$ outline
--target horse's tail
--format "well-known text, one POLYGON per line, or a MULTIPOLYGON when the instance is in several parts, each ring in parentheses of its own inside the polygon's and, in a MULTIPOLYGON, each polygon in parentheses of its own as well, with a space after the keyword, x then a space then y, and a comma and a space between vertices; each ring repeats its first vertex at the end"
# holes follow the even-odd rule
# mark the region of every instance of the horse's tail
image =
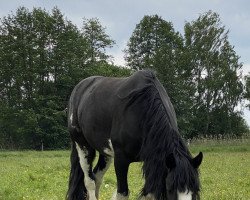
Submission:
POLYGON ((68 200, 83 200, 87 198, 87 191, 84 184, 84 174, 81 168, 77 151, 75 142, 72 142, 71 157, 71 169, 70 173, 69 180, 68 190, 66 198, 68 200))

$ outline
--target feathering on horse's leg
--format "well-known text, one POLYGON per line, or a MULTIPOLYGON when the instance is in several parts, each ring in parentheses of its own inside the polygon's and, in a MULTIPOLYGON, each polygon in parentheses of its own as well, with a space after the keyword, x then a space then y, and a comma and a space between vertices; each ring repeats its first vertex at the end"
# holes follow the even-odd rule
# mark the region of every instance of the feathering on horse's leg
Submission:
POLYGON ((140 197, 139 200, 155 200, 154 196, 152 194, 148 194, 148 195, 140 197))
POLYGON ((93 171, 95 176, 96 190, 96 196, 98 200, 99 195, 99 191, 102 183, 103 177, 107 171, 110 166, 111 162, 112 162, 112 158, 108 156, 105 156, 100 154, 99 157, 98 162, 95 167, 93 171))
POLYGON ((81 167, 84 174, 84 182, 87 192, 88 196, 88 200, 97 200, 97 199, 95 195, 96 186, 95 185, 95 180, 94 175, 92 169, 92 164, 95 157, 95 150, 89 147, 88 148, 85 146, 80 146, 76 141, 76 147, 78 154, 80 162, 81 167))

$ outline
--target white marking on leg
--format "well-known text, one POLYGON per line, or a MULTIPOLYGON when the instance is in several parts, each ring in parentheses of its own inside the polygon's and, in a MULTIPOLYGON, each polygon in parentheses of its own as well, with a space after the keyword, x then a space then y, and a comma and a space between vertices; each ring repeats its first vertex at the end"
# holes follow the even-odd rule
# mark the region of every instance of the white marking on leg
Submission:
POLYGON ((186 191, 181 193, 182 192, 177 191, 178 200, 192 200, 192 192, 187 190, 186 191))
POLYGON ((84 183, 86 188, 88 192, 89 200, 97 200, 95 194, 95 181, 90 178, 89 175, 90 166, 87 161, 87 158, 88 154, 86 149, 81 149, 77 142, 74 143, 76 143, 76 147, 78 154, 80 162, 81 167, 84 173, 84 183))
POLYGON ((102 170, 98 170, 95 175, 96 183, 96 196, 98 199, 99 195, 99 191, 102 183, 103 177, 106 172, 110 166, 110 165, 112 162, 112 158, 109 158, 109 157, 105 159, 106 161, 106 165, 104 169, 102 170))
POLYGON ((113 157, 114 157, 114 151, 113 146, 110 138, 108 141, 109 148, 104 148, 103 152, 104 150, 104 154, 105 153, 110 156, 113 157))
POLYGON ((154 195, 149 193, 148 195, 147 193, 147 195, 140 198, 140 200, 155 200, 154 195))
POLYGON ((119 193, 115 192, 111 200, 128 200, 129 196, 129 194, 126 196, 123 195, 119 193))
POLYGON ((76 129, 78 131, 80 131, 78 127, 74 125, 73 124, 73 114, 72 112, 69 118, 69 123, 70 127, 76 129))

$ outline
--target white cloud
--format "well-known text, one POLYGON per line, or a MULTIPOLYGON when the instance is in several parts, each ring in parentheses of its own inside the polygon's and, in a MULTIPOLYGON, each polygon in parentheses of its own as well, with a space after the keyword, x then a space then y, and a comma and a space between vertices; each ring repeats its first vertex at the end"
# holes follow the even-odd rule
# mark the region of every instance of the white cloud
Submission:
POLYGON ((125 66, 124 53, 124 49, 126 48, 127 40, 123 40, 119 45, 115 45, 114 48, 111 49, 106 52, 109 54, 110 54, 114 57, 113 61, 115 65, 121 66, 125 66))
POLYGON ((250 128, 250 110, 248 108, 244 108, 243 112, 244 118, 246 121, 246 122, 250 128))
POLYGON ((243 64, 242 71, 243 69, 243 75, 248 75, 250 72, 250 63, 246 63, 248 64, 243 64))

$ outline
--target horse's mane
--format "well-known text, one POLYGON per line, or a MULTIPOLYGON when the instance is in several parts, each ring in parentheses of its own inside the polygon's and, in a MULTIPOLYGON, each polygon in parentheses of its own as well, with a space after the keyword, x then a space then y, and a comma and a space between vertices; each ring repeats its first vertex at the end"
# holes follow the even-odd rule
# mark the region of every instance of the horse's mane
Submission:
MULTIPOLYGON (((193 183, 193 180, 189 180, 191 175, 194 175, 189 173, 195 173, 190 168, 191 155, 184 142, 181 138, 178 129, 175 124, 172 123, 174 117, 171 111, 164 104, 159 92, 160 88, 155 84, 156 78, 152 72, 146 71, 145 75, 151 78, 151 83, 147 83, 145 87, 132 91, 127 98, 129 99, 127 103, 126 108, 140 107, 141 111, 138 115, 141 123, 140 126, 143 133, 143 139, 140 153, 140 157, 143 162, 143 166, 142 168, 145 179, 145 184, 141 194, 145 195, 149 193, 153 193, 156 199, 159 200, 167 199, 166 182, 166 177, 168 173, 167 162, 169 162, 168 157, 172 154, 175 159, 176 165, 176 170, 172 178, 171 189, 182 191, 189 189, 195 191, 196 187, 199 188, 199 183, 193 183), (186 183, 189 188, 186 188, 186 183)), ((166 103, 171 104, 171 101, 166 103)), ((174 119, 175 123, 176 119, 174 119)))

